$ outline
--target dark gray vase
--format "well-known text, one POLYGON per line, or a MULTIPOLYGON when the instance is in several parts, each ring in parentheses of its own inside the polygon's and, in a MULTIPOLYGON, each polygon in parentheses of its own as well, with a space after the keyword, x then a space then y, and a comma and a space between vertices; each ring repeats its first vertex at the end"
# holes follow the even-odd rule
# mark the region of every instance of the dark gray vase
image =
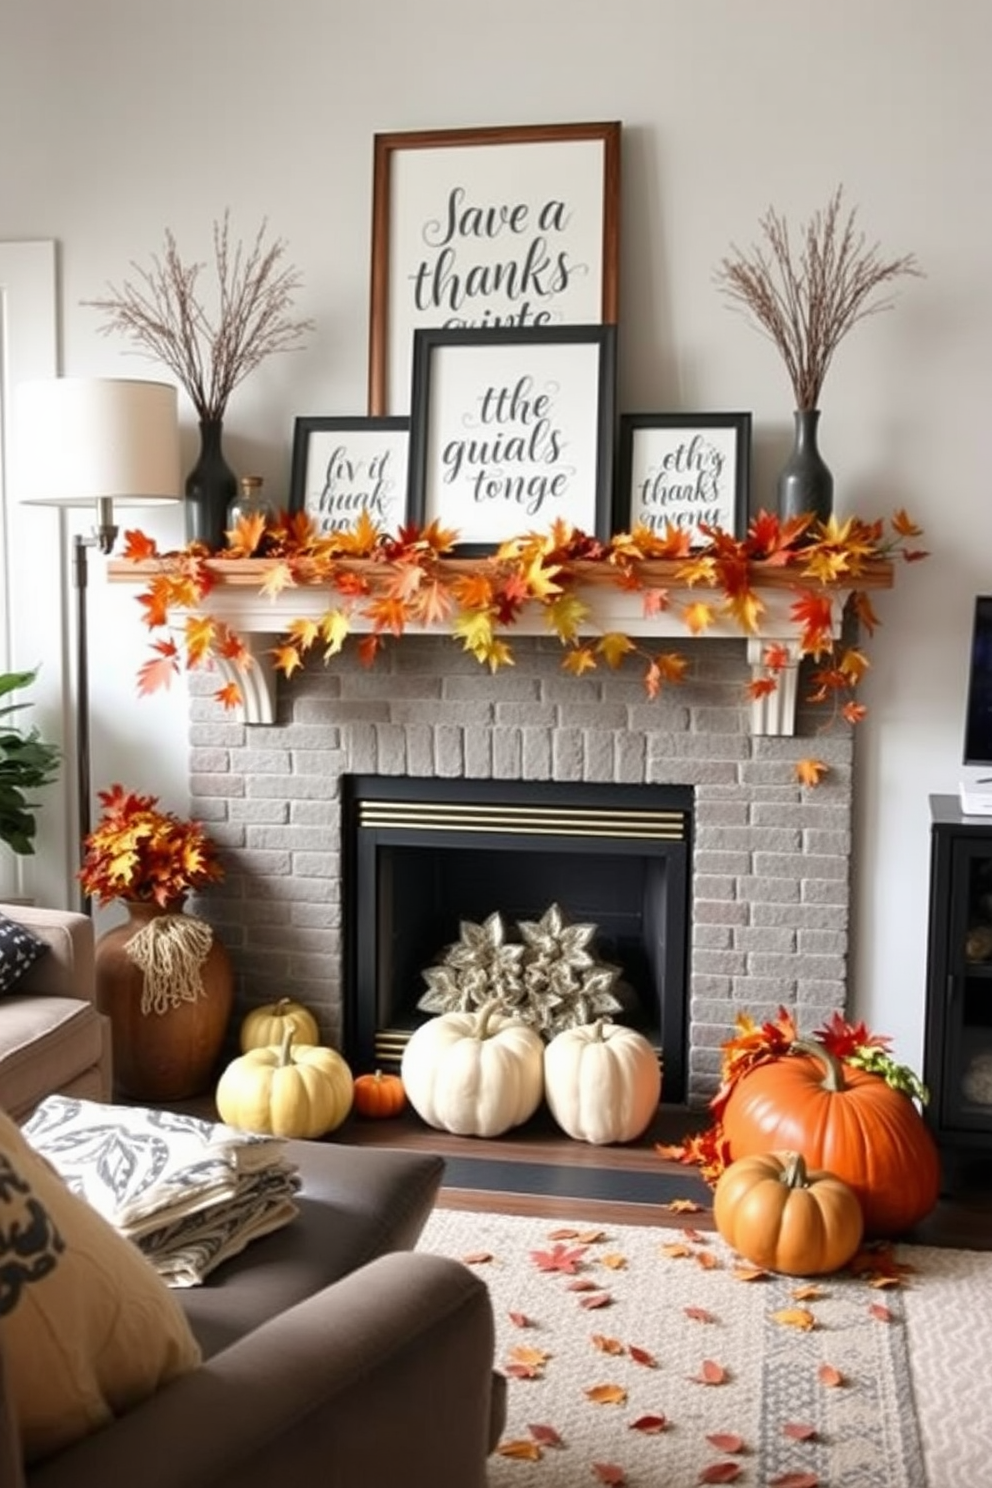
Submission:
POLYGON ((222 446, 223 427, 220 420, 200 421, 201 448, 198 459, 185 481, 187 534, 190 541, 201 541, 214 552, 224 547, 228 508, 238 489, 237 475, 226 461, 222 446))
POLYGON ((794 414, 794 443, 789 458, 778 477, 778 507, 780 518, 784 521, 811 513, 820 523, 828 520, 832 513, 833 495, 833 478, 818 449, 817 439, 820 410, 797 410, 794 414))

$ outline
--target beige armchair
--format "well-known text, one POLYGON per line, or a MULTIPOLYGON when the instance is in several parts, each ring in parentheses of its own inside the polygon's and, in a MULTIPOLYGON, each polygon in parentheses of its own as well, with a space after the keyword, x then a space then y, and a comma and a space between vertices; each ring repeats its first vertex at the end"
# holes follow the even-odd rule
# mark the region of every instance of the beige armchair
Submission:
POLYGON ((92 920, 81 913, 0 903, 0 912, 47 942, 49 948, 0 1001, 0 1106, 18 1121, 23 1121, 43 1098, 56 1093, 96 1100, 110 1100, 112 1079, 110 1025, 95 1006, 94 931, 92 920))

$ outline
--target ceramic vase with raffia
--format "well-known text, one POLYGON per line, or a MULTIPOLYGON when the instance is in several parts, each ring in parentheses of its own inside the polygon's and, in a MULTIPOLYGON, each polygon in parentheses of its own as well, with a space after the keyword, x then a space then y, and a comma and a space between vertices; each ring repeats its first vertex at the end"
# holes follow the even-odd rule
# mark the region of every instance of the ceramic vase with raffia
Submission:
POLYGON ((201 421, 199 425, 201 444, 199 456, 185 481, 188 540, 204 542, 213 552, 224 547, 228 507, 238 492, 238 477, 225 458, 222 445, 223 427, 221 419, 201 421))
POLYGON ((778 508, 780 518, 785 521, 811 513, 817 521, 824 522, 832 515, 833 477, 818 449, 818 429, 820 411, 816 409, 802 409, 794 412, 794 439, 792 451, 778 478, 778 508))
POLYGON ((111 1023, 115 1095, 151 1103, 179 1101, 208 1090, 221 1054, 234 1001, 234 974, 227 950, 204 921, 183 913, 183 901, 175 901, 165 908, 146 901, 124 901, 129 919, 100 936, 96 946, 97 1006, 111 1023))

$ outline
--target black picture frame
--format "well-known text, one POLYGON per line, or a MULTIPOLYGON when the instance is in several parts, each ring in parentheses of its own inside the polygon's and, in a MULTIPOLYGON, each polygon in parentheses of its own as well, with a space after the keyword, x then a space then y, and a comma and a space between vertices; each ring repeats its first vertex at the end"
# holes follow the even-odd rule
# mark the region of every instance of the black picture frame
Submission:
POLYGON ((300 416, 295 419, 289 502, 290 512, 307 511, 320 533, 349 529, 364 509, 377 527, 388 533, 394 533, 408 521, 408 469, 410 418, 357 416, 300 416))
POLYGON ((613 518, 614 531, 624 532, 641 523, 663 535, 667 521, 690 530, 692 547, 704 545, 707 539, 699 530, 699 523, 719 527, 739 539, 746 534, 749 506, 752 415, 748 412, 622 413, 619 420, 618 465, 613 518))
POLYGON ((467 558, 492 553, 507 539, 532 531, 547 531, 558 516, 590 535, 605 540, 609 537, 615 445, 616 391, 616 326, 600 325, 472 329, 419 328, 414 334, 409 480, 409 520, 424 526, 435 520, 461 534, 455 550, 467 558))

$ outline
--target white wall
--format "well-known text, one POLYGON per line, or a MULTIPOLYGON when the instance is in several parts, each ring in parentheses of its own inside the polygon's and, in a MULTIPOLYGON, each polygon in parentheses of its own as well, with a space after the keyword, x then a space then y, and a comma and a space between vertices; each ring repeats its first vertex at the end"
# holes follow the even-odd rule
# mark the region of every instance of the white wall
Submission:
MULTIPOLYGON (((751 408, 756 426, 755 503, 771 502, 773 474, 788 444, 792 395, 775 352, 720 299, 710 275, 732 240, 746 246, 769 203, 800 223, 841 183, 868 236, 889 253, 916 252, 928 278, 906 282, 895 311, 858 326, 830 369, 822 402, 822 448, 835 474, 837 511, 874 517, 905 505, 926 528, 930 560, 899 572, 896 590, 878 601, 883 627, 871 644, 870 716, 861 729, 853 1005, 872 1025, 895 1035, 901 1057, 919 1063, 922 1033, 929 840, 928 793, 957 789, 971 597, 992 584, 987 410, 992 400, 992 215, 986 150, 992 133, 992 8, 972 0, 832 0, 613 0, 170 0, 0 0, 0 239, 53 238, 59 243, 63 371, 72 374, 155 375, 159 370, 97 334, 98 317, 79 303, 150 258, 171 226, 185 254, 209 257, 211 223, 228 207, 246 234, 266 215, 306 280, 297 308, 319 324, 305 351, 268 361, 237 394, 228 415, 228 451, 235 467, 258 469, 274 493, 285 493, 294 415, 365 411, 372 136, 382 130, 619 118, 623 124, 621 409, 751 408)), ((180 698, 137 701, 131 679, 145 644, 128 592, 104 592, 94 580, 94 773, 97 785, 119 777, 184 806, 185 716, 180 698)), ((177 514, 140 523, 166 541, 180 540, 177 514)), ((186 454, 196 446, 188 407, 186 454)))

